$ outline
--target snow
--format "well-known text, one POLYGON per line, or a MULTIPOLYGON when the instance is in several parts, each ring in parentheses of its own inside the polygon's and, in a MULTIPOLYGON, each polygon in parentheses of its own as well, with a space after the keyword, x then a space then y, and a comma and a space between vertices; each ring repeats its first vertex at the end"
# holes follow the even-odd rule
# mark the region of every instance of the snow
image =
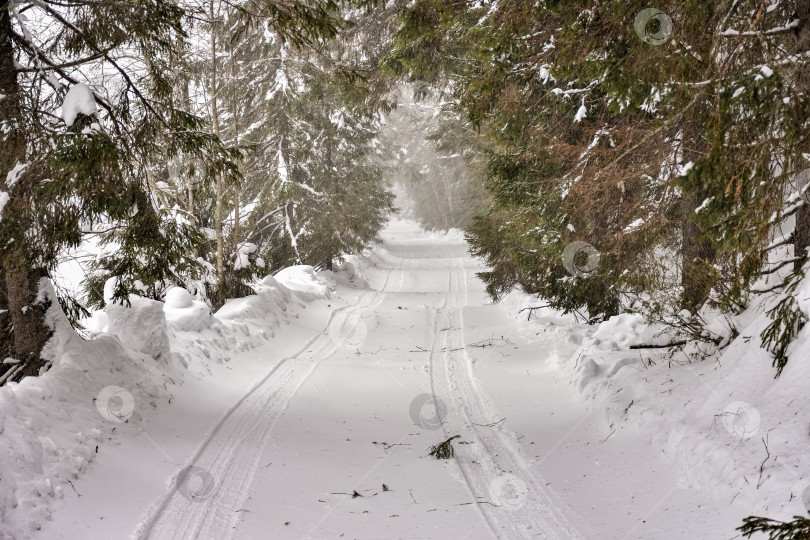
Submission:
POLYGON ((292 290, 299 291, 313 291, 319 294, 326 294, 329 289, 328 284, 322 282, 317 276, 313 267, 309 265, 296 265, 284 269, 280 271, 273 276, 277 282, 292 290))
POLYGON ((556 80, 550 72, 549 69, 550 66, 547 64, 543 64, 538 70, 538 77, 544 84, 550 81, 555 82, 556 80))
MULTIPOLYGON (((810 510, 803 508, 800 495, 810 484, 810 462, 800 448, 807 427, 799 412, 806 406, 807 396, 799 381, 808 375, 807 363, 794 360, 780 379, 774 381, 770 355, 758 347, 752 347, 767 322, 762 305, 754 305, 738 318, 740 334, 714 361, 690 363, 684 355, 675 355, 673 364, 662 349, 630 350, 630 346, 642 343, 662 345, 678 340, 678 336, 661 334, 661 326, 648 326, 638 314, 621 314, 594 328, 564 324, 549 310, 527 326, 541 332, 554 332, 555 353, 561 366, 595 411, 620 432, 639 432, 676 467, 683 488, 711 494, 726 500, 727 511, 732 513, 766 515, 787 519, 810 510)), ((806 328, 792 347, 792 358, 806 358, 810 335, 806 328)), ((509 302, 515 306, 535 304, 534 300, 521 293, 514 293, 509 302)), ((713 326, 716 333, 728 336, 728 330, 718 321, 713 326)), ((721 537, 704 533, 694 537, 721 537)), ((678 538, 691 537, 679 533, 678 538)))
POLYGON ((165 303, 164 310, 181 309, 192 307, 194 301, 192 296, 186 289, 179 287, 175 287, 166 292, 164 301, 165 303))
POLYGON ((79 113, 89 116, 96 114, 97 110, 97 105, 92 90, 86 85, 82 83, 77 83, 71 87, 65 96, 62 106, 62 117, 68 127, 72 126, 79 113))
POLYGON ((587 117, 587 109, 584 102, 584 98, 583 97, 582 103, 577 112, 575 116, 574 120, 575 124, 580 122, 587 117))
POLYGON ((694 212, 698 213, 707 207, 714 199, 714 197, 710 197, 705 199, 704 200, 697 208, 696 208, 694 212))
POLYGON ((10 172, 8 172, 6 176, 6 186, 10 189, 14 187, 28 166, 28 164, 17 162, 10 172))
POLYGON ((623 232, 628 233, 633 231, 637 229, 642 226, 645 222, 643 218, 638 218, 632 222, 625 227, 623 231, 623 232))
POLYGON ((163 303, 134 295, 129 295, 129 306, 111 302, 106 305, 105 311, 107 318, 106 332, 116 335, 126 347, 149 356, 159 361, 168 361, 171 354, 168 336, 166 329, 166 322, 163 303))
POLYGON ((0 191, 0 219, 2 219, 2 213, 6 205, 10 199, 10 197, 8 193, 4 191, 0 191))
POLYGON ((289 175, 285 159, 283 153, 282 148, 280 143, 277 153, 277 172, 282 185, 286 184, 288 180, 289 175))
POLYGON ((252 243, 246 242, 239 245, 239 246, 234 263, 234 269, 237 270, 248 267, 250 264, 249 256, 257 251, 258 247, 252 243))
POLYGON ((191 332, 199 332, 210 326, 212 322, 209 308, 206 303, 195 299, 187 290, 181 287, 173 287, 165 294, 165 303, 163 307, 164 316, 169 328, 191 332))
MULTIPOLYGON (((48 315, 55 332, 47 353, 55 365, 48 373, 0 389, 0 538, 94 539, 119 538, 523 538, 528 537, 662 540, 733 537, 742 517, 755 513, 784 518, 804 513, 802 498, 810 481, 810 460, 805 453, 808 363, 795 361, 774 381, 770 356, 755 346, 767 306, 755 304, 735 320, 740 333, 714 361, 690 362, 667 359, 665 349, 630 349, 639 343, 663 345, 679 338, 629 312, 592 327, 548 308, 520 312, 542 302, 518 290, 493 305, 476 274, 485 268, 469 256, 462 232, 426 233, 411 222, 394 220, 382 235, 383 243, 327 273, 299 264, 255 282, 256 295, 230 300, 215 314, 183 287, 170 288, 163 303, 130 296, 131 307, 109 303, 103 328, 85 342, 69 326, 54 300, 48 315), (427 448, 456 434, 454 459, 438 461, 427 455, 427 448)), ((810 325, 793 344, 793 358, 802 358, 810 348, 810 325)), ((797 291, 801 309, 810 309, 810 284, 797 291)), ((732 339, 719 318, 712 329, 732 339)), ((42 294, 54 298, 46 279, 42 294)))

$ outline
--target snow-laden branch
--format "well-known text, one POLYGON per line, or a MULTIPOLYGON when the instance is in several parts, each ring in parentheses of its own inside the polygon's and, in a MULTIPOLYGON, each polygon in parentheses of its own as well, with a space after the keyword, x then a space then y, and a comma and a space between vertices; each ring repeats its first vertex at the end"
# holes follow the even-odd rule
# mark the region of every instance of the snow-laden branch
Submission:
POLYGON ((762 31, 741 31, 733 29, 727 29, 717 34, 721 37, 739 37, 743 36, 747 37, 766 36, 770 36, 788 33, 792 32, 799 27, 800 21, 799 19, 794 19, 785 26, 777 27, 762 31))

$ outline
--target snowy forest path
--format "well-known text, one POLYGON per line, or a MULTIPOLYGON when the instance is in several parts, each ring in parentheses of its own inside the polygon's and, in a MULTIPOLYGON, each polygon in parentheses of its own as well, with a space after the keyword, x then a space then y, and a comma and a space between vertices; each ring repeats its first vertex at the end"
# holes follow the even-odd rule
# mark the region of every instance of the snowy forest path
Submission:
POLYGON ((442 423, 442 428, 446 436, 460 435, 465 444, 458 446, 458 464, 483 516, 498 538, 544 538, 566 540, 582 538, 581 534, 574 528, 546 487, 547 482, 533 473, 519 447, 505 435, 498 411, 477 382, 464 337, 463 307, 467 305, 468 282, 462 259, 451 257, 448 261, 448 292, 444 304, 433 312, 433 343, 430 354, 431 387, 435 398, 447 405, 447 414, 442 423))
MULTIPOLYGON (((372 252, 373 265, 365 270, 370 282, 386 293, 374 309, 366 309, 363 321, 368 327, 367 339, 350 350, 344 349, 318 365, 312 376, 290 402, 264 454, 233 537, 249 540, 266 537, 295 538, 461 538, 471 539, 514 538, 581 538, 562 502, 531 468, 514 435, 496 419, 502 418, 477 378, 471 358, 466 354, 463 310, 482 308, 488 320, 510 324, 499 307, 488 303, 479 280, 471 293, 468 273, 477 268, 462 238, 433 235, 402 223, 386 232, 384 243, 372 252), (455 459, 438 461, 428 456, 426 448, 456 434, 455 459), (269 515, 281 516, 278 523, 267 524, 269 515), (444 422, 423 421, 432 414, 444 422), (416 401, 422 404, 423 410, 413 413, 416 401), (431 402, 442 411, 430 413, 431 402), (400 275, 398 280, 391 279, 392 270, 400 275)), ((490 332, 486 324, 474 332, 490 332)))
POLYGON ((374 309, 396 269, 390 268, 381 291, 370 290, 361 295, 357 302, 334 310, 325 329, 297 353, 282 360, 230 410, 207 439, 203 441, 187 467, 177 477, 168 493, 154 506, 150 516, 142 525, 136 536, 142 539, 183 539, 200 538, 223 539, 231 537, 254 476, 262 450, 266 444, 280 415, 284 412, 290 400, 320 362, 336 352, 342 345, 335 337, 336 322, 345 335, 356 324, 363 311, 374 309), (188 482, 197 482, 189 487, 188 482))
MULTIPOLYGON (((686 487, 681 469, 656 457, 662 453, 645 432, 607 423, 603 410, 617 405, 626 411, 628 401, 587 401, 571 383, 577 338, 590 330, 555 312, 530 323, 516 313, 536 300, 520 292, 493 303, 476 273, 487 269, 470 255, 461 233, 433 234, 408 221, 393 220, 377 246, 340 272, 322 276, 335 279, 336 295, 295 300, 251 316, 269 339, 255 349, 235 350, 227 359, 192 357, 183 384, 171 386, 170 401, 102 447, 86 474, 77 479, 38 538, 235 540, 356 538, 369 539, 477 540, 518 539, 671 540, 675 538, 722 538, 740 522, 740 511, 710 494, 686 487), (453 458, 436 460, 430 449, 452 437, 453 458), (713 534, 673 535, 687 528, 713 534)), ((177 334, 179 348, 186 342, 199 347, 224 335, 209 331, 177 334)))

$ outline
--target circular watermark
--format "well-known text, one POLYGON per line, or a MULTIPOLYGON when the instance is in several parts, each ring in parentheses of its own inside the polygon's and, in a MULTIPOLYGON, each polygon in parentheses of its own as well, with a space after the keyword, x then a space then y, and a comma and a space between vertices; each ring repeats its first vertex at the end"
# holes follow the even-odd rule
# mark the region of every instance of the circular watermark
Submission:
POLYGON ((363 346, 366 340, 368 332, 367 326, 361 318, 354 319, 351 317, 340 317, 333 320, 329 327, 329 335, 333 342, 345 349, 350 350, 356 350, 363 346))
POLYGON ((510 511, 515 511, 523 507, 528 497, 528 487, 524 481, 512 474, 506 474, 499 477, 492 481, 489 488, 489 493, 493 504, 504 508, 510 511))
POLYGON ((447 406, 442 400, 428 393, 423 393, 412 400, 409 410, 411 418, 415 424, 423 428, 431 430, 439 429, 447 416, 447 406))
POLYGON ((593 246, 583 241, 574 241, 565 246, 562 253, 563 264, 566 270, 572 275, 576 277, 586 277, 592 275, 596 270, 600 261, 600 254, 593 246))
POLYGON ((640 344, 644 345, 659 346, 664 346, 673 342, 677 341, 673 327, 663 323, 657 322, 650 322, 652 323, 647 323, 640 337, 640 344))
POLYGON ((666 42, 671 36, 673 24, 671 17, 662 11, 656 8, 647 8, 638 13, 635 19, 634 28, 637 35, 646 43, 653 45, 660 45, 666 42))
POLYGON ((724 410, 721 417, 724 426, 728 432, 737 438, 745 440, 751 438, 756 434, 760 427, 761 417, 757 409, 748 403, 740 401, 736 401, 729 404, 724 410))
POLYGON ((214 478, 209 471, 199 466, 191 465, 182 470, 177 476, 176 485, 179 493, 192 502, 200 502, 210 497, 213 491, 215 484, 214 478))
POLYGON ((110 421, 118 423, 126 422, 134 412, 134 399, 131 393, 122 387, 111 385, 103 388, 97 395, 95 399, 96 408, 101 416, 110 421))

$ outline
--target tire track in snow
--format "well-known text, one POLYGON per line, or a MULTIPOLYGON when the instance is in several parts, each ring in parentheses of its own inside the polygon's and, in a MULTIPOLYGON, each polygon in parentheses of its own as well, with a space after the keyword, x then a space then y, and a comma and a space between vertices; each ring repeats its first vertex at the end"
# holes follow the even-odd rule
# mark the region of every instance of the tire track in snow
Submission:
POLYGON ((477 383, 472 364, 465 350, 462 309, 467 299, 467 280, 462 258, 451 258, 447 294, 440 307, 435 310, 430 357, 431 386, 434 395, 447 405, 448 413, 442 427, 446 436, 461 435, 461 440, 470 444, 455 444, 458 465, 484 519, 497 538, 541 538, 565 540, 583 538, 550 496, 546 481, 532 472, 516 443, 504 432, 501 426, 491 424, 500 419, 495 408, 477 383), (491 494, 492 488, 505 480, 512 485, 516 492, 525 493, 525 500, 520 496, 500 505, 491 494))
MULTIPOLYGON (((206 470, 213 478, 212 491, 202 500, 192 501, 181 492, 185 488, 174 478, 171 489, 152 507, 148 517, 136 531, 135 537, 142 540, 197 539, 224 540, 231 539, 239 520, 239 512, 247 498, 259 460, 277 421, 286 409, 289 402, 320 362, 341 348, 328 334, 336 319, 342 325, 355 326, 365 311, 373 310, 381 302, 389 286, 395 268, 389 268, 381 290, 364 292, 357 303, 334 310, 325 329, 297 353, 280 361, 230 409, 194 454, 188 464, 206 470)), ((398 272, 402 273, 401 263, 398 272)))

